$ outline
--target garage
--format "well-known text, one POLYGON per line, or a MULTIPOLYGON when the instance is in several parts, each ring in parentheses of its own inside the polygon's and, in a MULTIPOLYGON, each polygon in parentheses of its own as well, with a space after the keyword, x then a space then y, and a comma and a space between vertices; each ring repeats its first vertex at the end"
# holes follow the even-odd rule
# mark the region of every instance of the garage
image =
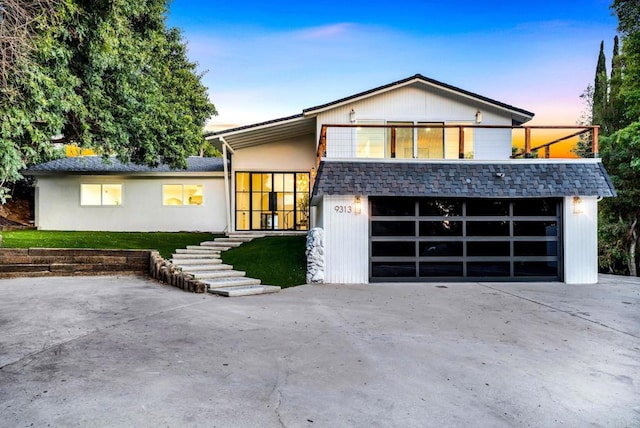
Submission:
POLYGON ((406 197, 370 197, 369 238, 369 274, 371 282, 394 281, 562 281, 562 198, 521 198, 517 199, 406 197))

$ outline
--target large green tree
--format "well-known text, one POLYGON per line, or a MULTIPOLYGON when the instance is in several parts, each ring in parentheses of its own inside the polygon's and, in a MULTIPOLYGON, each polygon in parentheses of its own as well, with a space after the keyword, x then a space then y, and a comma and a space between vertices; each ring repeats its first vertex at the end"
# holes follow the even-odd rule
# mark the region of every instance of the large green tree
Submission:
POLYGON ((610 97, 618 102, 623 112, 618 116, 620 129, 611 129, 612 133, 603 137, 601 143, 603 161, 618 192, 618 197, 604 200, 601 204, 600 215, 601 266, 606 267, 615 272, 638 276, 638 256, 640 209, 640 189, 638 181, 640 174, 640 0, 615 0, 611 6, 619 20, 618 30, 622 36, 622 52, 619 64, 621 68, 620 81, 616 82, 613 75, 608 90, 613 93, 610 97))
POLYGON ((194 64, 187 59, 185 45, 178 30, 166 27, 167 0, 62 0, 54 2, 49 14, 36 14, 28 24, 31 38, 25 45, 27 53, 16 57, 12 65, 18 72, 11 74, 2 88, 0 103, 0 185, 19 178, 19 170, 27 164, 50 156, 54 142, 70 143, 93 149, 104 156, 115 154, 122 160, 151 165, 163 162, 173 167, 184 167, 186 156, 197 153, 203 143, 202 127, 206 119, 216 113, 194 64))

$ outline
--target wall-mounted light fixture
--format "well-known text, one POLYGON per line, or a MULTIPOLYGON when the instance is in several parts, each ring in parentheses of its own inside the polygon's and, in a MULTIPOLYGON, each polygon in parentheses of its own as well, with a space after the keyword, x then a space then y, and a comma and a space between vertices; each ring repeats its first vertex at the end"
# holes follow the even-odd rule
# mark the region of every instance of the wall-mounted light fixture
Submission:
POLYGON ((362 207, 361 203, 361 199, 360 196, 356 196, 355 199, 354 210, 355 214, 361 214, 362 207))
POLYGON ((573 199, 573 211, 575 214, 579 214, 584 212, 583 200, 578 196, 574 196, 573 199))
POLYGON ((350 121, 351 123, 355 123, 356 121, 356 113, 354 109, 351 109, 350 114, 350 121))
POLYGON ((480 110, 477 110, 476 114, 475 112, 475 120, 477 124, 483 123, 482 122, 482 112, 480 110))

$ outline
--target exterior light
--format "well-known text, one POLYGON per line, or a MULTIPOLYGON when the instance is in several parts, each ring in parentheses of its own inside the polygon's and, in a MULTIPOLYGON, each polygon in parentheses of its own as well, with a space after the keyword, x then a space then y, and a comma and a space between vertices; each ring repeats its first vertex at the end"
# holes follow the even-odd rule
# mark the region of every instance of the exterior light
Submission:
POLYGON ((350 114, 350 121, 351 123, 355 123, 356 121, 356 114, 354 109, 351 109, 350 114))
POLYGON ((482 123, 482 112, 480 110, 476 110, 478 111, 475 114, 475 120, 478 124, 482 123))
POLYGON ((361 200, 360 196, 356 196, 355 199, 355 205, 354 210, 355 214, 361 214, 361 210, 362 208, 361 204, 361 200))
POLYGON ((583 200, 579 197, 574 195, 573 200, 573 210, 574 214, 579 214, 584 212, 583 200))

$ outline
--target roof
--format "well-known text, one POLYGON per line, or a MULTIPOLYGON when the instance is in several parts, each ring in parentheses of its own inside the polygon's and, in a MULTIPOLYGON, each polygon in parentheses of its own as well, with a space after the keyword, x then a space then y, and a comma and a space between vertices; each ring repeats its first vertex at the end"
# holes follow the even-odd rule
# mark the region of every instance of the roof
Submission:
POLYGON ((587 196, 610 197, 617 194, 601 161, 585 160, 566 162, 537 162, 529 159, 522 162, 481 162, 476 161, 419 163, 415 162, 323 161, 319 168, 312 196, 335 195, 402 196, 500 198, 587 196))
POLYGON ((205 138, 213 143, 220 150, 222 146, 222 137, 233 150, 261 144, 265 144, 289 138, 297 138, 302 136, 315 134, 316 121, 314 116, 322 111, 397 88, 410 85, 423 85, 479 102, 510 112, 515 123, 521 124, 533 119, 534 113, 492 99, 424 76, 420 74, 416 75, 362 92, 334 101, 317 106, 303 109, 303 113, 286 117, 224 130, 205 133, 205 138))
POLYGON ((394 82, 356 94, 334 101, 314 107, 308 108, 303 110, 304 115, 314 114, 327 109, 331 108, 379 93, 418 82, 429 86, 438 88, 448 92, 453 92, 468 98, 472 98, 513 112, 522 117, 519 118, 522 123, 532 119, 535 114, 526 110, 509 105, 475 93, 426 77, 420 74, 416 75, 394 82))
POLYGON ((290 139, 297 138, 308 135, 315 135, 315 119, 305 117, 301 114, 291 116, 225 130, 205 133, 205 138, 213 143, 220 151, 222 147, 221 136, 233 150, 290 139))
POLYGON ((162 164, 156 167, 152 167, 130 163, 123 163, 114 157, 105 160, 105 159, 99 156, 85 156, 81 157, 67 157, 32 166, 22 173, 26 175, 50 175, 60 173, 85 174, 142 174, 165 173, 200 173, 219 172, 224 170, 223 158, 201 157, 189 157, 186 159, 187 165, 187 169, 171 169, 167 164, 162 164))

